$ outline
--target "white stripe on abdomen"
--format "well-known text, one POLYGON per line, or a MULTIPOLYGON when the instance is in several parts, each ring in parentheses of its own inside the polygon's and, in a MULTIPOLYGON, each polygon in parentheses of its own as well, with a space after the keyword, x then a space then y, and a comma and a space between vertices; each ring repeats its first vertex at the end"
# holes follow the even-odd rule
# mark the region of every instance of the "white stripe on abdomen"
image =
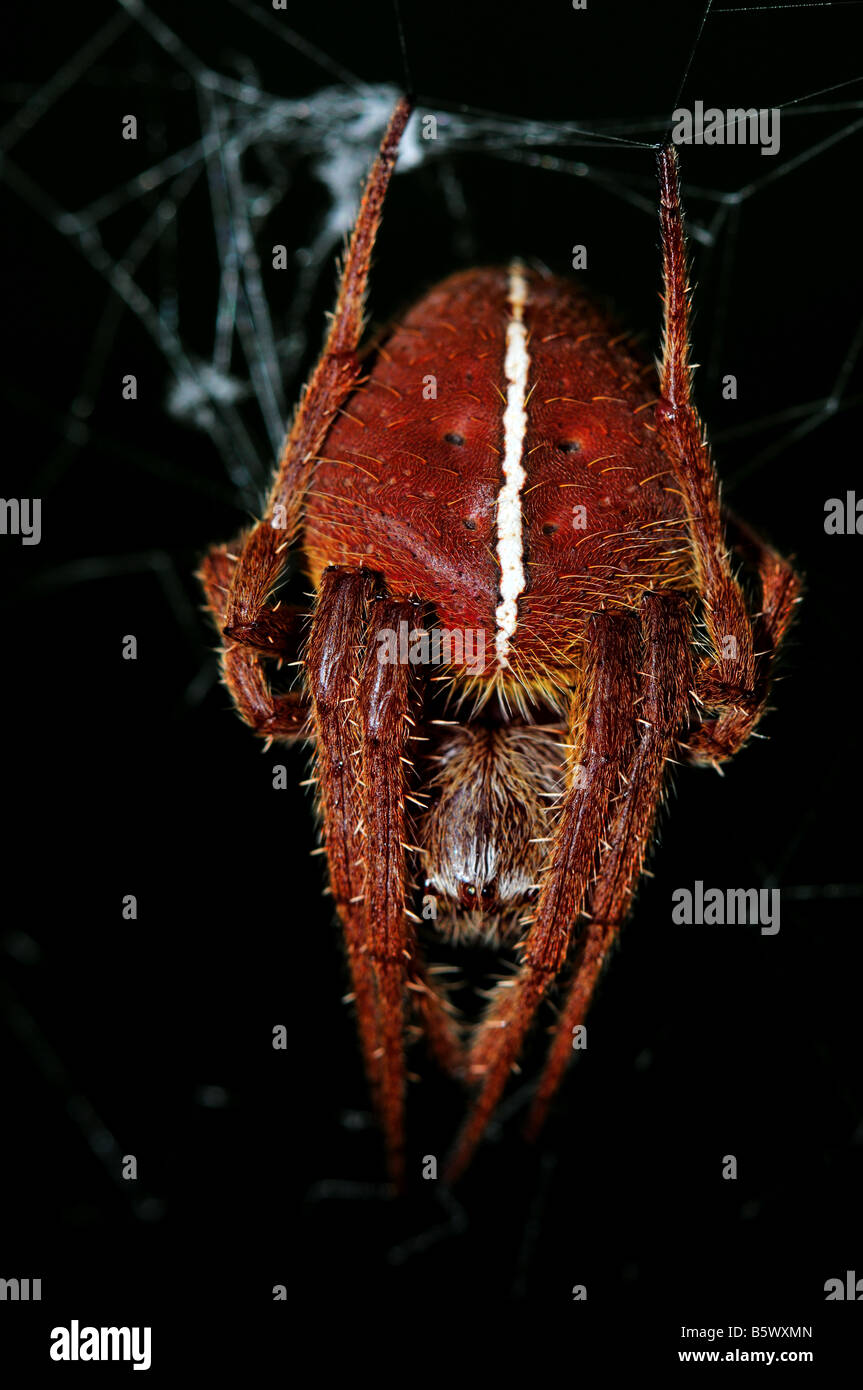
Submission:
POLYGON ((518 599, 525 587, 524 550, 522 527, 521 492, 526 476, 521 462, 527 426, 526 396, 530 359, 523 313, 528 297, 528 286, 520 263, 513 261, 509 272, 508 299, 511 315, 507 325, 504 371, 507 384, 506 405, 503 419, 504 435, 503 482, 497 499, 497 554, 501 569, 500 602, 496 609, 496 656, 501 667, 507 667, 510 640, 516 631, 518 599))

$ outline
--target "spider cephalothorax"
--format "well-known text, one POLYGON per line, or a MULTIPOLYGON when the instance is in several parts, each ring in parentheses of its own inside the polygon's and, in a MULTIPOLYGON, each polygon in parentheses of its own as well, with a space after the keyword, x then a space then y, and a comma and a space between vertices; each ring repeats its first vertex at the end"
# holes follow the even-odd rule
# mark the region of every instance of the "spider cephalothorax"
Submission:
POLYGON ((688 334, 689 292, 675 153, 659 150, 665 320, 658 396, 652 370, 631 355, 605 315, 572 284, 521 265, 460 272, 432 290, 361 359, 358 351, 371 252, 409 104, 398 103, 369 179, 347 255, 329 336, 288 436, 263 519, 229 547, 213 547, 201 576, 223 638, 223 675, 240 713, 263 738, 313 740, 331 891, 343 926, 363 1055, 395 1182, 404 1175, 405 1032, 411 1009, 441 1065, 476 1090, 448 1170, 455 1179, 471 1159, 550 985, 564 983, 559 1020, 528 1124, 535 1133, 558 1086, 606 957, 632 902, 671 760, 718 764, 743 746, 764 709, 772 658, 790 622, 800 586, 790 565, 746 527, 723 513, 704 431, 691 398, 688 334), (518 969, 503 979, 468 1039, 426 964, 418 936, 420 898, 435 903, 434 928, 453 944, 478 942, 515 951, 518 969), (298 614, 276 598, 290 546, 297 540, 317 591, 300 690, 284 691, 271 679, 278 663, 297 652, 298 614), (749 568, 756 598, 750 609, 736 576, 736 561, 749 568))

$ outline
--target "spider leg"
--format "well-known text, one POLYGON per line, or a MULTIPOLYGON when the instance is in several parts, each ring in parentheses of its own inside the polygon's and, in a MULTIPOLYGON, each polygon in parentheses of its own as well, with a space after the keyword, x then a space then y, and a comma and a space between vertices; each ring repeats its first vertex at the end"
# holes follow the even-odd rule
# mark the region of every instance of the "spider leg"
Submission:
POLYGON ((466 1061, 456 1019, 457 1013, 448 1002, 434 987, 424 963, 417 957, 414 963, 413 979, 407 983, 421 1030, 425 1037, 429 1051, 443 1071, 452 1078, 460 1081, 464 1080, 466 1061))
POLYGON ((802 581, 790 562, 773 549, 750 525, 726 509, 724 513, 728 535, 735 551, 746 564, 756 572, 761 588, 761 612, 757 615, 758 625, 757 638, 773 647, 779 646, 792 621, 794 606, 798 602, 802 581))
POLYGON ((417 950, 406 890, 407 815, 405 805, 411 699, 409 666, 381 661, 377 634, 410 620, 415 611, 412 603, 375 596, 376 581, 368 572, 332 569, 323 574, 305 665, 316 716, 318 771, 331 889, 344 928, 361 1044, 372 1097, 384 1135, 391 1178, 398 1188, 404 1181, 405 1012, 408 993, 414 998, 434 1051, 455 1070, 458 1064, 457 1033, 443 1001, 432 990, 417 950))
MULTIPOLYGON (((236 640, 223 644, 220 657, 223 683, 228 687, 235 706, 243 719, 261 738, 288 741, 310 736, 308 699, 301 691, 272 694, 263 662, 265 656, 279 657, 297 652, 299 646, 301 626, 305 616, 298 608, 281 606, 265 610, 266 618, 249 644, 239 635, 236 640), (266 645, 263 650, 258 649, 257 636, 266 632, 266 645)), ((223 620, 234 560, 224 545, 212 548, 203 563, 198 577, 203 585, 209 609, 220 626, 223 620)))
POLYGON ((379 1032, 373 967, 367 949, 363 903, 365 879, 358 840, 361 812, 358 759, 362 750, 354 714, 356 691, 353 667, 364 640, 367 605, 374 594, 375 582, 369 572, 327 570, 322 577, 305 663, 317 726, 317 772, 331 892, 343 925, 362 1053, 373 1101, 379 1108, 381 1081, 381 1041, 379 1032))
MULTIPOLYGON (((775 551, 746 523, 726 512, 727 530, 735 551, 756 574, 760 587, 760 611, 753 615, 757 677, 755 692, 758 714, 762 710, 769 690, 771 667, 776 652, 792 621, 796 604, 800 601, 801 581, 789 562, 775 551)), ((689 734, 684 750, 689 762, 715 766, 734 755, 746 740, 751 730, 751 724, 745 715, 733 718, 719 730, 717 718, 709 718, 689 734)), ((710 663, 706 663, 707 669, 702 671, 696 681, 696 695, 703 705, 709 705, 713 696, 710 684, 710 663)))
POLYGON ((415 933, 406 912, 406 846, 405 773, 410 703, 410 669, 405 663, 380 661, 376 635, 387 630, 398 632, 400 622, 410 622, 414 608, 409 602, 378 599, 371 608, 368 640, 356 706, 362 748, 362 786, 366 794, 361 827, 364 841, 366 945, 375 980, 381 1049, 379 1106, 391 1177, 401 1187, 404 1174, 405 1009, 407 977, 416 953, 415 933))
POLYGON ((288 550, 297 533, 305 497, 323 442, 338 412, 360 377, 361 365, 358 349, 364 323, 364 304, 372 252, 380 223, 384 198, 396 160, 399 143, 412 107, 404 97, 396 104, 377 157, 370 171, 342 270, 335 309, 322 355, 307 385, 285 442, 263 518, 237 544, 239 555, 233 574, 226 614, 228 632, 241 633, 247 642, 266 619, 267 605, 282 572, 288 550))
POLYGON ((591 618, 584 671, 573 698, 571 724, 578 757, 555 832, 534 916, 522 947, 523 955, 517 978, 497 990, 497 997, 480 1025, 469 1059, 469 1071, 482 1082, 455 1146, 445 1177, 454 1182, 467 1166, 506 1085, 542 997, 564 963, 577 919, 583 908, 594 873, 598 847, 605 836, 620 778, 630 759, 636 732, 640 631, 637 617, 632 613, 614 614, 604 611, 591 618))
POLYGON ((662 792, 666 761, 675 750, 676 740, 687 722, 690 678, 690 617, 687 603, 678 595, 645 594, 641 607, 645 646, 644 698, 640 708, 640 736, 597 877, 590 900, 589 923, 578 945, 571 984, 555 1029, 555 1035, 526 1124, 527 1137, 535 1138, 572 1055, 572 1030, 583 1023, 605 961, 628 914, 641 872, 662 792))
MULTIPOLYGON (((719 714, 701 740, 706 762, 729 756, 748 738, 763 711, 766 688, 762 652, 756 653, 759 620, 753 621, 730 564, 717 481, 703 424, 693 403, 689 338, 690 290, 676 151, 672 145, 659 151, 658 162, 665 312, 659 400, 655 417, 660 439, 672 463, 677 487, 684 500, 692 546, 695 579, 711 654, 698 675, 698 697, 719 714)), ((785 632, 800 585, 787 563, 762 547, 761 565, 765 610, 774 627, 774 647, 785 632)))
POLYGON ((242 718, 260 738, 288 742, 311 739, 314 735, 310 725, 310 708, 305 694, 297 690, 273 695, 260 654, 243 647, 232 646, 225 649, 222 656, 223 679, 242 718))
POLYGON ((405 663, 381 661, 378 634, 398 632, 402 623, 411 624, 416 610, 411 602, 380 597, 371 604, 366 651, 357 702, 362 751, 363 824, 365 875, 365 905, 368 951, 375 977, 382 1054, 380 1108, 391 1177, 400 1188, 404 1176, 405 1009, 408 990, 412 996, 434 1054, 450 1073, 460 1071, 461 1051, 454 1022, 430 984, 418 952, 412 915, 407 905, 408 818, 405 805, 407 770, 413 767, 408 748, 411 728, 411 670, 405 663))
POLYGON ((322 355, 308 384, 286 440, 264 518, 229 547, 214 546, 204 562, 200 576, 209 606, 230 644, 222 654, 223 678, 242 717, 262 737, 289 740, 303 735, 308 728, 305 698, 297 693, 272 695, 260 657, 284 654, 295 631, 293 611, 268 602, 283 571, 286 555, 297 529, 306 492, 319 449, 335 415, 359 378, 361 368, 357 350, 363 326, 364 302, 372 251, 380 221, 384 197, 395 163, 399 142, 410 113, 410 104, 403 98, 395 107, 376 160, 370 172, 341 275, 335 311, 322 355))

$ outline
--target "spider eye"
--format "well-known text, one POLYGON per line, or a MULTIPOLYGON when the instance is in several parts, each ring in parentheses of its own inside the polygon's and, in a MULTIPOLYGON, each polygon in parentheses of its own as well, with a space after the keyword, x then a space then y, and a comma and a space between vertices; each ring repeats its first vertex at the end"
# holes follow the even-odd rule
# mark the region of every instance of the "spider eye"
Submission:
POLYGON ((445 434, 444 438, 444 442, 456 446, 463 446, 465 442, 464 437, 460 434, 453 432, 445 434))
POLYGON ((476 530, 477 523, 472 519, 466 518, 463 523, 466 529, 471 530, 476 530))
POLYGON ((558 442, 556 447, 563 453, 577 453, 581 451, 581 444, 575 440, 563 440, 558 442))
POLYGON ((543 526, 543 534, 547 536, 554 534, 558 528, 557 524, 548 523, 543 526))
POLYGON ((475 906, 476 894, 474 886, 461 880, 458 885, 458 898, 460 905, 464 908, 473 909, 475 906))

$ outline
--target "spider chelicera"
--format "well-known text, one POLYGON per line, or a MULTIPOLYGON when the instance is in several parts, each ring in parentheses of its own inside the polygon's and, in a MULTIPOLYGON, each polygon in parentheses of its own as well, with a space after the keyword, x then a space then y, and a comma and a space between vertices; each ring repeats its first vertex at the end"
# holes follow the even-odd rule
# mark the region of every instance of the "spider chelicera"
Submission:
POLYGON ((474 1092, 446 1174, 454 1181, 471 1160, 550 986, 563 985, 559 1019, 527 1124, 535 1135, 561 1079, 605 961, 632 903, 672 760, 718 765, 743 746, 763 712, 774 654, 789 625, 801 586, 790 564, 723 509, 704 431, 690 394, 688 273, 675 151, 658 151, 665 331, 657 397, 651 367, 633 358, 605 315, 574 284, 520 265, 458 272, 434 288, 362 356, 360 350, 370 258, 410 103, 400 100, 370 174, 346 257, 328 338, 290 428, 263 518, 231 544, 210 550, 200 577, 220 632, 224 681, 242 718, 265 740, 313 740, 330 889, 343 927, 363 1057, 395 1184, 404 1181, 405 1034, 412 1014, 440 1063, 474 1092), (420 937, 433 933, 516 952, 517 972, 500 981, 482 1016, 466 1030, 426 960, 420 937), (276 597, 295 543, 318 594, 302 659, 303 688, 284 690, 277 669, 298 652, 301 615, 276 597), (735 573, 747 567, 757 596, 750 606, 735 573))

